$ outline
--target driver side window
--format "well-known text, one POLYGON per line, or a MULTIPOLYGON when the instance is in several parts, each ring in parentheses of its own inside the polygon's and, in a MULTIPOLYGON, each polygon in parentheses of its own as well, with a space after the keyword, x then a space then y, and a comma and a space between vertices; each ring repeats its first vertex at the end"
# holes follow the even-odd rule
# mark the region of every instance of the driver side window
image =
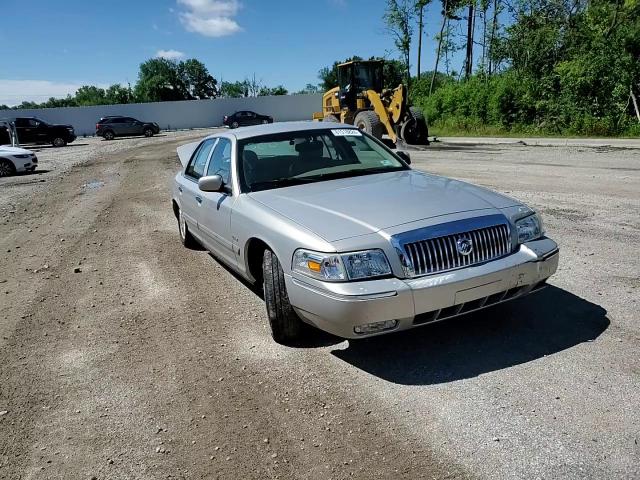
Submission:
POLYGON ((214 144, 216 139, 207 139, 200 145, 192 157, 185 171, 185 175, 193 178, 197 180, 204 175, 204 171, 208 157, 214 144))
POLYGON ((215 175, 219 175, 222 177, 224 184, 230 184, 231 180, 231 141, 225 138, 220 138, 215 148, 207 170, 207 176, 215 175))

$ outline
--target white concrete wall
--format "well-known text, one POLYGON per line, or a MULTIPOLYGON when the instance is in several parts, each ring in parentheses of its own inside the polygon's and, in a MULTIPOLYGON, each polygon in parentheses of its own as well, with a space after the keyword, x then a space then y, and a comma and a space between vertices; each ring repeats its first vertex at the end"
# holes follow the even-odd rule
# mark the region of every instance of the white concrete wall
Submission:
POLYGON ((94 135, 95 125, 101 117, 109 115, 119 115, 135 117, 140 120, 157 122, 161 129, 182 129, 221 126, 223 115, 229 115, 239 110, 250 110, 262 114, 273 116, 276 121, 311 120, 313 112, 321 110, 322 94, 270 96, 263 97, 184 101, 115 105, 38 109, 0 110, 0 118, 9 118, 19 116, 34 116, 50 123, 70 124, 74 126, 77 135, 94 135))

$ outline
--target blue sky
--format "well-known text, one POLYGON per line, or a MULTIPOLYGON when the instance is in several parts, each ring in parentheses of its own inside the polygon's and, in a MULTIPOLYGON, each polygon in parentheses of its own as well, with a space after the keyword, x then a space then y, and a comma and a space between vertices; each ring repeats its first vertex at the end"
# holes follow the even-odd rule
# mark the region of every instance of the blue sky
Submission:
MULTIPOLYGON (((254 74, 265 84, 271 86, 282 84, 292 91, 301 89, 308 83, 318 83, 317 72, 322 67, 354 54, 364 57, 376 55, 398 58, 390 35, 385 34, 383 20, 385 0, 111 0, 107 2, 80 0, 1 0, 0 7, 3 21, 0 31, 0 44, 13 47, 10 56, 5 55, 0 70, 0 103, 16 104, 24 100, 44 101, 50 96, 63 96, 85 83, 104 86, 114 83, 135 83, 140 62, 160 54, 181 58, 195 57, 204 62, 213 76, 219 80, 241 80, 254 74)), ((423 58, 423 71, 432 67, 435 48, 434 35, 439 25, 439 1, 426 14, 426 31, 423 58)))

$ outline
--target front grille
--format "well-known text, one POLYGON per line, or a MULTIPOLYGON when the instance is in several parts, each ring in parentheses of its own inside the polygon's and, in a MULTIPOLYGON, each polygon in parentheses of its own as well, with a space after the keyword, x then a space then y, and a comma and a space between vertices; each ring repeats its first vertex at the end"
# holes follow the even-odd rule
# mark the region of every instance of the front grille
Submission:
POLYGON ((437 273, 487 262, 501 257, 511 253, 511 242, 509 230, 506 224, 501 224, 454 234, 436 237, 404 244, 404 250, 413 267, 414 276, 437 273), (470 253, 466 255, 461 254, 458 248, 458 242, 461 239, 471 240, 472 248, 470 253))

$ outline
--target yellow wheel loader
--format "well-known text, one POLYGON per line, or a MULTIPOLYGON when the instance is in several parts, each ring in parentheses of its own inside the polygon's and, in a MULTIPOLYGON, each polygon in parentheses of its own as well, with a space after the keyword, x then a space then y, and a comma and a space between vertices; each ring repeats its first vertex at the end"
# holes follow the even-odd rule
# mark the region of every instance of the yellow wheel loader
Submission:
POLYGON ((407 91, 405 86, 401 84, 394 89, 383 89, 383 61, 373 60, 369 61, 352 61, 338 65, 338 85, 324 93, 322 111, 313 114, 314 121, 339 122, 353 125, 377 138, 381 138, 385 133, 395 144, 402 140, 407 144, 428 144, 428 129, 426 121, 421 111, 407 105, 407 91))

